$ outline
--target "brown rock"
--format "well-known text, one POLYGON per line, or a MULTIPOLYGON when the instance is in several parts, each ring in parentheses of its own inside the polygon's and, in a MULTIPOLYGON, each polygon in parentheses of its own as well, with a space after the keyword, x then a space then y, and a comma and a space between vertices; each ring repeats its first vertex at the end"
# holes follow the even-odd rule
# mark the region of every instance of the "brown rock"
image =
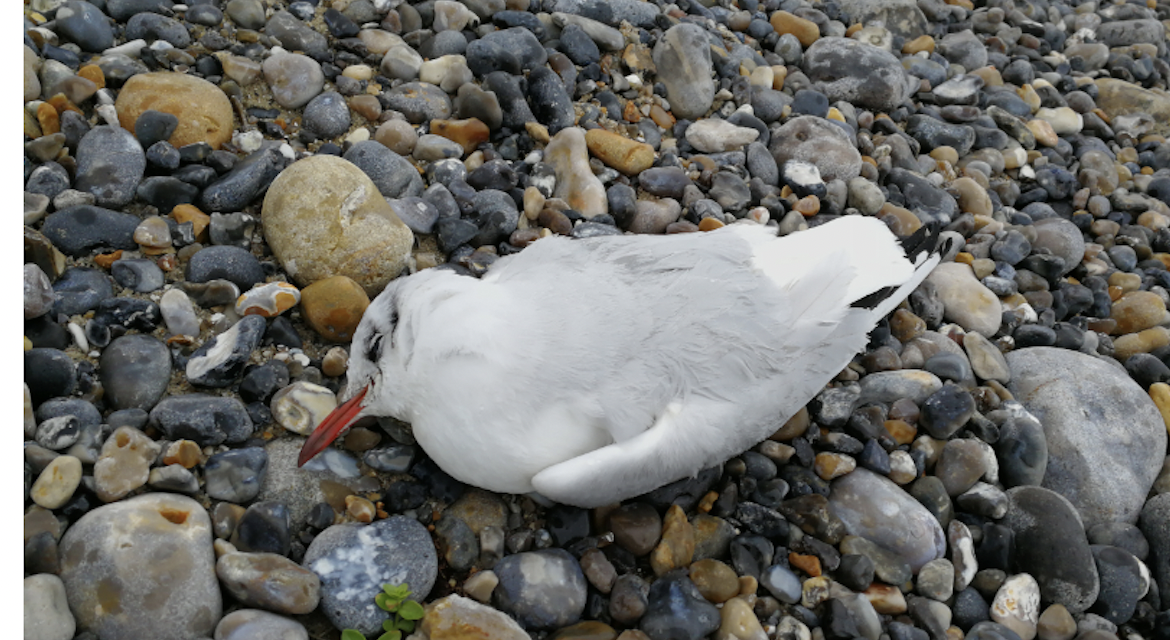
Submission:
POLYGON ((511 618, 497 610, 458 595, 449 595, 425 606, 426 613, 418 626, 418 631, 431 640, 465 640, 473 638, 479 640, 529 640, 529 635, 511 618))
POLYGON ((561 629, 549 637, 549 640, 615 640, 618 632, 605 623, 593 620, 579 622, 561 629))
POLYGON ((726 603, 720 612, 721 624, 715 637, 727 640, 766 640, 769 636, 764 630, 751 605, 744 598, 735 598, 726 603))
POLYGON ((632 140, 622 135, 598 128, 587 131, 585 135, 585 140, 589 151, 607 165, 629 176, 637 175, 642 171, 652 166, 655 158, 654 150, 650 145, 632 140))
POLYGON ((632 502, 615 509, 609 516, 609 526, 614 536, 615 543, 636 556, 642 556, 654 549, 662 534, 663 526, 661 518, 653 507, 646 503, 632 502))
POLYGON ((1114 357, 1122 363, 1131 356, 1137 353, 1147 353, 1158 348, 1170 345, 1170 331, 1164 327, 1158 326, 1140 332, 1123 335, 1114 340, 1114 357))
POLYGON ((786 11, 775 11, 770 18, 770 22, 776 32, 781 35, 790 34, 795 36, 803 47, 808 47, 820 38, 819 28, 814 22, 797 16, 786 11))
POLYGON ((175 206, 171 212, 171 216, 179 223, 191 222, 193 231, 196 241, 206 243, 208 239, 208 234, 207 230, 210 220, 210 216, 203 212, 193 205, 189 204, 181 204, 175 206))
POLYGON ((816 556, 812 555, 799 554, 794 552, 789 552, 788 558, 790 565, 803 571, 811 577, 817 577, 822 575, 822 571, 820 561, 816 556))
POLYGON ((916 428, 903 420, 885 420, 884 425, 885 429, 898 445, 903 445, 910 444, 918 434, 916 428))
POLYGON ((346 342, 350 341, 369 303, 369 298, 358 283, 344 275, 340 275, 318 280, 301 291, 301 303, 305 318, 311 327, 327 340, 338 342, 346 342))
POLYGON ((37 107, 36 120, 43 135, 51 135, 60 132, 60 124, 58 112, 53 106, 46 102, 41 104, 37 107))
POLYGON ((1166 309, 1161 299, 1158 295, 1148 291, 1133 291, 1125 295, 1113 304, 1110 317, 1117 322, 1115 333, 1120 334, 1125 334, 1137 332, 1153 327, 1162 323, 1166 316, 1166 309))
POLYGON ((672 505, 667 512, 663 525, 662 539, 650 556, 650 564, 656 575, 661 575, 673 569, 688 566, 693 559, 695 544, 694 531, 682 509, 677 505, 672 505))
POLYGON ((490 137, 490 131, 487 125, 475 117, 461 120, 431 120, 430 125, 430 133, 442 136, 459 144, 463 147, 465 154, 469 154, 477 149, 481 143, 488 141, 490 137))
POLYGON ((238 552, 227 554, 219 558, 216 564, 216 573, 221 585, 237 600, 247 606, 264 608, 286 614, 305 614, 315 609, 319 603, 320 579, 316 574, 285 557, 274 553, 256 552, 238 552))
POLYGON ((180 123, 168 141, 177 148, 196 142, 206 142, 215 150, 230 139, 233 129, 233 111, 227 96, 218 87, 196 76, 172 72, 155 72, 132 76, 124 85, 115 104, 122 127, 132 132, 138 116, 149 109, 177 115, 180 123))
POLYGON ((969 177, 960 177, 952 182, 951 186, 957 193, 957 198, 960 209, 965 212, 975 215, 988 216, 992 215, 992 203, 985 189, 980 186, 975 180, 969 177))
POLYGON ((725 602, 739 594, 740 590, 739 580, 734 570, 725 563, 715 559, 704 559, 693 562, 689 569, 689 576, 698 588, 701 595, 710 602, 717 604, 725 602))
POLYGON ((1037 142, 1045 146, 1052 147, 1056 146, 1059 142, 1059 137, 1054 130, 1051 124, 1043 120, 1037 119, 1032 119, 1025 124, 1027 128, 1034 136, 1037 142))
POLYGON ((410 154, 414 149, 418 140, 418 135, 414 128, 406 120, 396 119, 391 119, 379 126, 374 135, 374 139, 396 153, 405 156, 410 154))
POLYGON ((296 162, 284 170, 271 185, 264 200, 262 211, 266 239, 276 258, 299 285, 305 286, 331 276, 343 275, 357 282, 369 296, 377 295, 387 283, 403 271, 413 243, 413 233, 402 222, 368 176, 355 165, 341 158, 328 155, 317 155, 296 162))
POLYGON ((923 35, 905 42, 902 49, 902 53, 906 55, 913 55, 924 51, 929 53, 933 53, 935 48, 935 43, 933 38, 928 35, 923 35))

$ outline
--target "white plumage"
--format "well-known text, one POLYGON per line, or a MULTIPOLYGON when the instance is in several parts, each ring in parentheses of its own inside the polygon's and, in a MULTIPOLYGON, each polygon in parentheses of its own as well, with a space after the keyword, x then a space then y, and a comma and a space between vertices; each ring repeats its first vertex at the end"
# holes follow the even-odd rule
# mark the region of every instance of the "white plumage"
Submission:
POLYGON ((302 450, 302 463, 326 446, 358 417, 388 415, 411 423, 418 443, 443 470, 463 482, 503 493, 537 492, 556 501, 586 507, 619 502, 724 461, 765 439, 821 390, 867 344, 867 333, 924 279, 940 258, 924 252, 908 260, 894 235, 877 219, 849 215, 816 228, 777 239, 771 229, 746 222, 710 232, 664 236, 613 236, 585 239, 543 238, 514 256, 503 258, 480 281, 445 270, 427 270, 393 282, 372 302, 355 334, 350 357, 347 401, 319 427, 302 450), (851 305, 868 296, 881 299, 873 309, 851 305))

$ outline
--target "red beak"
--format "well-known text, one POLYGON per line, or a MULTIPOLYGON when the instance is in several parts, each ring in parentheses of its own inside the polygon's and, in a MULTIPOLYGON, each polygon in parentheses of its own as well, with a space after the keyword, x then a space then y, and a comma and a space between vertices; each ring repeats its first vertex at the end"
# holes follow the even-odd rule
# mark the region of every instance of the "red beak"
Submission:
POLYGON ((334 409, 313 431, 303 446, 298 458, 298 467, 303 465, 330 445, 348 427, 356 420, 362 408, 361 402, 369 389, 368 384, 353 397, 334 409))

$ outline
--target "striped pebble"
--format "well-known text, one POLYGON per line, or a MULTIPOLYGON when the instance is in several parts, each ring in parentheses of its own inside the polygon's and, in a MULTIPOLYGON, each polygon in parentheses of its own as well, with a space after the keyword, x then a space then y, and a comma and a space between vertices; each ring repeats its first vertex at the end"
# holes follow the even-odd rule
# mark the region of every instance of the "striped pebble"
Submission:
POLYGON ((271 282, 257 285, 238 297, 235 308, 237 313, 242 316, 249 315, 259 315, 266 318, 276 317, 299 303, 301 296, 300 292, 294 285, 284 282, 271 282))

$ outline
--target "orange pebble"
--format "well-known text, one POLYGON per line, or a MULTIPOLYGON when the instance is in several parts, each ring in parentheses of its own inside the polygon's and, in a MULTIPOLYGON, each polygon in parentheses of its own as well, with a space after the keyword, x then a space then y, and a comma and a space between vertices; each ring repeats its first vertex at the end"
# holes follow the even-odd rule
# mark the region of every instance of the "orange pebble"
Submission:
POLYGON ((58 112, 52 105, 46 102, 40 104, 37 108, 36 118, 43 134, 44 135, 51 135, 60 132, 60 124, 58 112))
POLYGON ((811 577, 818 577, 822 575, 820 560, 816 556, 799 554, 791 551, 788 556, 790 564, 802 570, 811 577))
POLYGON ((700 231, 711 231, 725 226, 723 222, 713 217, 708 217, 701 220, 698 226, 700 231))
POLYGON ((48 103, 60 114, 68 110, 84 115, 80 108, 74 105, 64 94, 60 93, 55 95, 48 100, 48 103))
POLYGON ((94 256, 93 260, 95 264, 107 270, 111 268, 112 264, 121 258, 123 254, 123 250, 119 249, 110 253, 100 254, 94 256))
POLYGON ((625 106, 623 109, 623 118, 628 122, 635 123, 640 122, 642 117, 634 101, 631 100, 626 102, 625 106))
POLYGON ((78 71, 77 75, 87 79, 94 83, 99 90, 105 87, 105 81, 104 74, 98 65, 91 64, 82 66, 78 71))
POLYGON ((819 212, 820 206, 820 202, 818 197, 814 195, 808 195, 798 201, 794 208, 805 217, 810 217, 815 215, 819 212))
POLYGON ((209 216, 193 205, 189 204, 181 204, 175 206, 171 212, 171 216, 179 223, 191 222, 193 232, 197 241, 202 242, 207 242, 207 230, 210 220, 209 216))

